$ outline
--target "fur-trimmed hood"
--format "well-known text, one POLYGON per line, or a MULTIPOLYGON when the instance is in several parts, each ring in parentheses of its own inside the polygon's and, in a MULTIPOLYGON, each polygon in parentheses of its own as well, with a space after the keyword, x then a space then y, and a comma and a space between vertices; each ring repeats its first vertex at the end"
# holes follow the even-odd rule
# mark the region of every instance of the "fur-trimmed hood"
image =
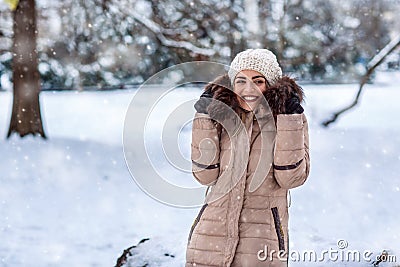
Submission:
MULTIPOLYGON (((219 101, 225 104, 235 111, 239 115, 245 111, 240 107, 236 95, 233 91, 229 76, 226 74, 218 77, 206 86, 204 90, 210 90, 213 95, 213 98, 218 100, 211 103, 208 108, 208 112, 211 118, 218 120, 223 120, 229 112, 224 112, 225 106, 220 104, 219 101)), ((274 85, 267 89, 263 95, 267 101, 275 119, 278 114, 285 113, 285 101, 294 95, 298 95, 301 103, 304 99, 304 93, 302 88, 297 84, 295 80, 287 76, 284 76, 276 81, 274 85)))

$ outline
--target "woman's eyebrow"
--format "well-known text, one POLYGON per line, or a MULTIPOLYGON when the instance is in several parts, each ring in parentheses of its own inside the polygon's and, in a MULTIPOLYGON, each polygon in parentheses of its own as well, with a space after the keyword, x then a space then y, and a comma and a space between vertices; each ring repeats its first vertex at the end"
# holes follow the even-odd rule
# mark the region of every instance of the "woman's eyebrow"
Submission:
MULTIPOLYGON (((265 78, 265 77, 261 75, 257 75, 257 76, 252 77, 252 79, 261 78, 265 78)), ((248 77, 241 76, 237 76, 236 79, 245 79, 248 77)))

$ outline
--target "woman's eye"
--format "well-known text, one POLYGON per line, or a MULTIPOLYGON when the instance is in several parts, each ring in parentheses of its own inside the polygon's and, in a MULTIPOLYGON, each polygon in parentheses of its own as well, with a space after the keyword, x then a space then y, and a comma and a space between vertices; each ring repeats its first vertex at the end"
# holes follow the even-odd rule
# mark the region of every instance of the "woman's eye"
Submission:
POLYGON ((243 80, 237 80, 236 83, 239 84, 243 84, 246 82, 243 80))
POLYGON ((264 84, 264 81, 262 80, 256 80, 254 83, 258 85, 260 85, 264 84))

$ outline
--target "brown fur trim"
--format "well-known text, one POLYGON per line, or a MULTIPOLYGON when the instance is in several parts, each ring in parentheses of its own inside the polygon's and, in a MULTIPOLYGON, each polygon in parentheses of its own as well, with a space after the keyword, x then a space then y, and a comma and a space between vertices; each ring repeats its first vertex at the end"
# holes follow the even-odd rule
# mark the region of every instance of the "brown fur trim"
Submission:
POLYGON ((233 91, 231 85, 229 77, 227 74, 218 77, 213 81, 205 87, 205 90, 211 90, 214 99, 219 101, 213 101, 208 107, 208 113, 210 117, 218 121, 226 120, 232 109, 238 114, 239 108, 239 104, 237 100, 236 95, 233 91))
POLYGON ((297 84, 295 80, 287 76, 284 76, 280 79, 264 93, 264 96, 268 102, 275 119, 278 114, 285 114, 285 104, 288 99, 292 97, 293 94, 296 94, 299 98, 301 103, 304 99, 304 93, 302 88, 297 84))
MULTIPOLYGON (((228 109, 233 109, 238 114, 244 111, 240 107, 235 93, 233 92, 229 77, 227 74, 216 77, 218 78, 211 82, 204 88, 205 91, 209 90, 213 94, 213 98, 219 101, 212 101, 207 110, 210 117, 218 121, 225 120, 230 113, 228 109)), ((297 84, 295 80, 287 76, 282 76, 273 86, 269 87, 263 95, 267 101, 276 120, 276 115, 285 113, 285 103, 294 93, 298 96, 301 103, 304 99, 304 93, 302 88, 297 84)))

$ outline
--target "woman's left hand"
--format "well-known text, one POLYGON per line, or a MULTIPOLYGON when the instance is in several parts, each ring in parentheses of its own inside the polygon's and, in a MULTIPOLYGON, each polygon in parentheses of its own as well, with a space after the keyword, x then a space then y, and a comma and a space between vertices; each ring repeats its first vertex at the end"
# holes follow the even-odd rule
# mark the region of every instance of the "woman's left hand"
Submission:
POLYGON ((292 93, 292 97, 288 99, 287 100, 285 103, 285 114, 300 114, 304 112, 304 110, 300 103, 300 99, 298 95, 296 93, 292 93))

